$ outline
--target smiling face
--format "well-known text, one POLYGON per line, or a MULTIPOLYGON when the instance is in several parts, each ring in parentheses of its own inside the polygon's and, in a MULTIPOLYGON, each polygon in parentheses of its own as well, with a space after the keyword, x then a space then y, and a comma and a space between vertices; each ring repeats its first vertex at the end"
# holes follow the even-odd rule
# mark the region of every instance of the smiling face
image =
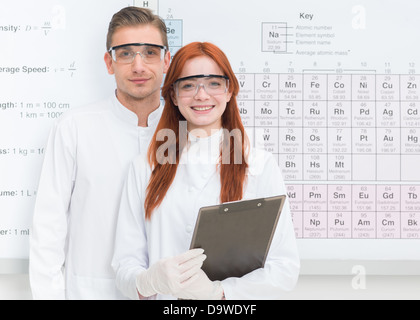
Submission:
MULTIPOLYGON (((136 55, 132 63, 126 64, 115 62, 109 53, 105 53, 105 61, 109 74, 114 74, 117 86, 117 98, 124 104, 129 104, 135 101, 143 101, 149 99, 158 101, 160 98, 160 88, 163 78, 163 74, 168 70, 170 59, 170 55, 167 51, 163 60, 156 63, 152 63, 146 64, 143 60, 140 55, 136 55)), ((116 30, 112 38, 112 46, 115 46, 132 43, 147 43, 163 45, 161 34, 157 28, 149 24, 145 25, 141 25, 128 27, 122 27, 116 30)))
MULTIPOLYGON (((205 90, 205 86, 212 85, 204 80, 197 82, 198 85, 205 84, 198 87, 197 92, 190 96, 179 96, 179 90, 175 90, 172 95, 173 102, 187 121, 187 127, 190 132, 196 129, 204 130, 206 135, 210 135, 212 130, 216 130, 222 128, 222 123, 221 118, 231 97, 231 93, 226 90, 226 92, 215 94, 210 94, 205 90)), ((199 75, 217 75, 224 76, 223 72, 214 60, 207 56, 200 56, 186 61, 179 78, 182 78, 199 75)))

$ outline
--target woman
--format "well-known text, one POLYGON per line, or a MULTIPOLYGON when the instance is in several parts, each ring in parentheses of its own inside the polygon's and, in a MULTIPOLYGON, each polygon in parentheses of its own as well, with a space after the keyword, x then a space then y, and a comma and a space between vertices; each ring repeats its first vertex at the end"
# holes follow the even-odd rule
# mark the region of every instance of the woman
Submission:
POLYGON ((162 92, 165 102, 163 113, 148 151, 148 156, 135 159, 130 169, 120 208, 113 265, 116 275, 118 288, 130 298, 187 299, 278 299, 282 292, 291 290, 296 283, 300 266, 288 200, 286 202, 278 223, 264 267, 253 271, 240 278, 228 278, 222 281, 210 281, 201 268, 205 255, 201 249, 188 250, 198 213, 201 207, 225 202, 286 194, 281 172, 273 156, 265 151, 250 148, 240 117, 236 99, 239 89, 238 83, 226 55, 214 44, 194 42, 180 49, 175 55, 166 76, 162 92))

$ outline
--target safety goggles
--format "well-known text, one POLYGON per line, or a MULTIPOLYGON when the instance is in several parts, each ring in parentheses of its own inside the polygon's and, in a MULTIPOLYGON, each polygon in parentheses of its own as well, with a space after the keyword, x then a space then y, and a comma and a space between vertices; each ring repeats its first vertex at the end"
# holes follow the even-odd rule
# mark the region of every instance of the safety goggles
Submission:
POLYGON ((147 43, 130 43, 111 47, 108 52, 111 54, 113 60, 118 63, 129 64, 133 62, 136 55, 139 54, 145 63, 150 64, 159 62, 163 59, 165 54, 167 50, 166 46, 147 43))
POLYGON ((174 83, 175 90, 178 97, 194 97, 198 93, 200 88, 203 87, 207 94, 213 96, 222 94, 227 92, 229 85, 229 78, 223 75, 205 74, 200 75, 195 75, 181 78, 176 80, 174 83))

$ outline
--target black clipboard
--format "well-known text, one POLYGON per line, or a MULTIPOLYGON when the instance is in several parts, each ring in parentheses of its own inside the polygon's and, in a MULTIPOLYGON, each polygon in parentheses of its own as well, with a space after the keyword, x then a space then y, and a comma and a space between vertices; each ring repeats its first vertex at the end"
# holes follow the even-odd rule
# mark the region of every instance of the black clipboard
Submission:
POLYGON ((202 267, 210 280, 223 280, 229 277, 240 277, 258 268, 264 267, 265 262, 278 221, 286 198, 285 194, 278 196, 224 203, 219 205, 202 207, 199 211, 191 243, 190 248, 203 248, 207 257, 202 267))

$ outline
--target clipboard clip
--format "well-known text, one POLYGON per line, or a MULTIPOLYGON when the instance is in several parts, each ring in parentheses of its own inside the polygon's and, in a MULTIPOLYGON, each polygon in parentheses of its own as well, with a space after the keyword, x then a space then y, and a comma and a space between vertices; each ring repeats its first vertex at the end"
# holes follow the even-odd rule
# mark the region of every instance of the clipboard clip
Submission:
POLYGON ((248 203, 245 207, 243 202, 239 201, 229 202, 222 205, 219 210, 219 213, 227 214, 227 213, 240 211, 246 209, 244 208, 249 209, 250 206, 255 206, 256 210, 264 206, 265 199, 256 199, 252 201, 248 201, 248 203))

